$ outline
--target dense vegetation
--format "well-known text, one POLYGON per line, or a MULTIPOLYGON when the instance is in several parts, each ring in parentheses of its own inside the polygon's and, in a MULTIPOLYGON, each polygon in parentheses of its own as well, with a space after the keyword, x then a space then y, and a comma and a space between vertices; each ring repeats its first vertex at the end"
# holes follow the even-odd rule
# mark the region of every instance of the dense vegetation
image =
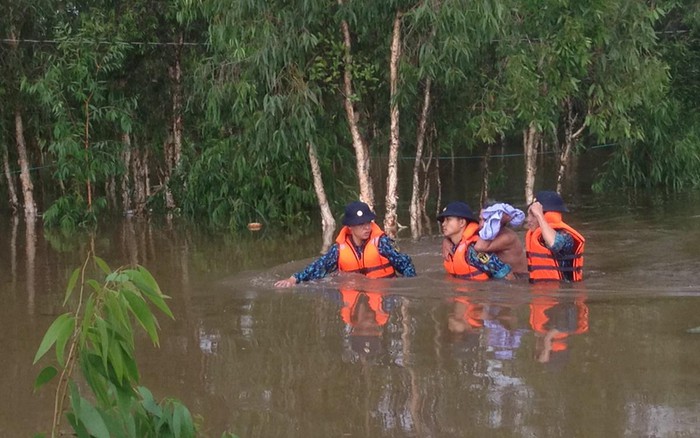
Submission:
POLYGON ((530 197, 535 183, 537 153, 550 152, 560 156, 559 179, 545 184, 561 186, 572 156, 598 143, 616 143, 595 189, 659 186, 677 190, 700 185, 700 72, 700 5, 692 0, 600 0, 582 3, 568 0, 338 0, 252 1, 136 0, 113 2, 97 0, 1 0, 0 35, 0 143, 3 160, 2 196, 11 210, 32 221, 42 212, 45 226, 89 226, 108 213, 172 212, 209 220, 214 225, 237 228, 254 219, 285 226, 306 221, 318 204, 308 153, 316 150, 326 192, 341 203, 357 195, 374 204, 374 188, 385 181, 372 181, 370 157, 388 156, 386 217, 395 216, 397 156, 418 157, 414 163, 404 160, 414 171, 411 219, 417 222, 429 199, 436 198, 435 156, 450 154, 488 155, 494 145, 522 142, 526 165, 525 198, 530 197))

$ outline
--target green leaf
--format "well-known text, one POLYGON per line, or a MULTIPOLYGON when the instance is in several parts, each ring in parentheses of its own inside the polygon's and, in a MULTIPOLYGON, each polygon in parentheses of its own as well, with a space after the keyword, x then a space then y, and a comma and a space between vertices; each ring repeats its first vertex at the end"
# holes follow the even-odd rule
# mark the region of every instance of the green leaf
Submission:
POLYGON ((155 306, 172 319, 174 319, 174 316, 164 300, 167 296, 162 293, 157 283, 148 270, 140 266, 137 270, 129 270, 125 271, 135 286, 141 290, 144 294, 155 306))
POLYGON ((80 272, 80 268, 76 268, 72 273, 69 279, 63 304, 65 306, 74 289, 78 279, 80 272))
POLYGON ((96 263, 104 273, 108 275, 112 272, 108 265, 107 264, 102 258, 95 256, 93 257, 96 263))
POLYGON ((81 409, 80 414, 76 413, 76 418, 80 420, 84 424, 85 428, 90 434, 92 436, 96 438, 110 438, 109 432, 103 419, 97 409, 87 400, 81 397, 80 400, 80 405, 81 409))
MULTIPOLYGON (((124 380, 124 360, 123 351, 120 347, 119 343, 115 342, 110 345, 108 356, 109 362, 113 369, 119 384, 123 384, 124 380)), ((103 358, 105 361, 106 363, 106 358, 103 358)))
POLYGON ((70 318, 70 330, 64 330, 59 333, 56 342, 56 355, 59 365, 63 366, 65 365, 64 361, 65 349, 67 342, 72 338, 75 331, 75 319, 72 315, 70 318))
POLYGON ((150 390, 144 386, 140 386, 136 389, 142 398, 142 404, 146 411, 156 417, 160 418, 162 415, 162 409, 156 402, 150 390))
POLYGON ((107 323, 103 318, 97 317, 94 323, 96 327, 99 334, 99 345, 95 345, 101 354, 104 368, 107 369, 108 367, 108 361, 110 344, 110 338, 108 334, 108 330, 107 323))
POLYGON ((65 313, 56 318, 56 319, 48 329, 43 339, 35 356, 33 363, 34 364, 47 352, 60 336, 69 336, 73 329, 73 323, 74 319, 71 313, 65 313), (68 331, 68 335, 64 334, 68 331))
POLYGON ((155 320, 151 311, 143 298, 131 291, 126 289, 122 289, 122 293, 128 302, 130 309, 140 324, 148 334, 154 344, 159 345, 155 320))
POLYGON ((50 366, 43 369, 39 374, 36 379, 34 383, 34 389, 35 391, 41 387, 55 377, 58 373, 56 367, 50 366))

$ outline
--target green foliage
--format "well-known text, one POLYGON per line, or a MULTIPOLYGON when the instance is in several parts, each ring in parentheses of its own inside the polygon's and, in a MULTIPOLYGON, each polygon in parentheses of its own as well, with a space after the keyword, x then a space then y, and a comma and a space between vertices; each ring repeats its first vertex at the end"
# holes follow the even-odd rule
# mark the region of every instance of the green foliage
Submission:
POLYGON ((163 294, 152 275, 143 267, 112 269, 99 257, 89 257, 83 267, 74 271, 69 280, 64 303, 77 302, 73 310, 57 317, 48 329, 37 351, 34 362, 38 363, 53 347, 57 366, 47 366, 39 373, 34 388, 42 387, 60 372, 61 379, 58 384, 52 436, 56 434, 60 417, 64 414, 77 437, 195 437, 195 425, 187 408, 176 400, 168 399, 157 402, 150 391, 139 384, 139 374, 135 358, 134 332, 137 324, 146 333, 154 345, 159 345, 158 324, 151 305, 172 319, 172 313, 166 303, 167 296, 163 294), (84 393, 73 375, 77 363, 90 394, 84 393), (90 260, 99 273, 100 281, 85 277, 90 260), (66 408, 62 405, 66 396, 70 405, 66 408))

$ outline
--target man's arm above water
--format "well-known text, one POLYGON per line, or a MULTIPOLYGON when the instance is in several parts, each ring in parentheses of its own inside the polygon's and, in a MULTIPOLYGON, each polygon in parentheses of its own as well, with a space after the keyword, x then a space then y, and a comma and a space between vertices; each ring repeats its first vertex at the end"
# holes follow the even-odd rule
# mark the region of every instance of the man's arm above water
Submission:
POLYGON ((339 248, 337 243, 334 243, 325 254, 315 260, 303 270, 294 274, 288 278, 275 283, 275 287, 289 287, 299 283, 300 282, 323 278, 329 274, 336 271, 338 267, 339 248))
POLYGON ((483 252, 479 252, 475 249, 475 245, 470 245, 465 255, 467 261, 470 265, 487 274, 491 277, 497 279, 502 279, 508 276, 511 271, 511 265, 504 263, 496 254, 488 254, 483 252))
POLYGON ((407 254, 401 253, 396 249, 394 240, 385 235, 384 235, 379 238, 378 245, 379 254, 388 259, 396 271, 406 277, 412 277, 416 276, 415 268, 411 259, 407 254))

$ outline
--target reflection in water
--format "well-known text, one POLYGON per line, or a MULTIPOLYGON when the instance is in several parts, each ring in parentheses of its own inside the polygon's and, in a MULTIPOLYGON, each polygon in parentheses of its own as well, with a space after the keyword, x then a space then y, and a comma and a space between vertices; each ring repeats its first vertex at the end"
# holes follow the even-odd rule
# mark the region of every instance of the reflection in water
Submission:
POLYGON ((380 292, 365 292, 349 289, 339 289, 343 305, 341 312, 341 317, 346 326, 347 337, 346 342, 349 346, 348 356, 351 361, 370 361, 382 353, 382 336, 384 328, 388 321, 391 308, 392 296, 386 296, 380 292))
POLYGON ((60 312, 66 280, 90 246, 112 266, 134 263, 146 265, 169 296, 176 321, 158 318, 162 328, 161 349, 152 349, 144 335, 137 351, 142 380, 158 397, 177 396, 205 420, 206 434, 217 437, 226 428, 246 437, 293 436, 600 436, 692 436, 699 426, 696 418, 699 352, 687 328, 699 326, 696 273, 700 252, 694 238, 700 230, 693 202, 684 202, 681 209, 667 207, 655 219, 646 208, 636 216, 606 216, 580 208, 578 228, 590 239, 585 290, 567 286, 549 290, 515 282, 475 284, 447 281, 438 257, 439 238, 401 242, 402 250, 414 256, 419 277, 382 280, 338 276, 281 293, 270 286, 281 274, 301 268, 318 249, 321 240, 281 234, 272 239, 262 234, 212 235, 172 225, 128 220, 93 236, 48 240, 39 225, 30 239, 23 224, 7 223, 1 245, 7 256, 0 268, 3 305, 0 309, 1 344, 6 360, 0 362, 0 392, 13 395, 0 401, 0 436, 27 436, 47 429, 53 407, 50 392, 31 393, 31 384, 41 366, 29 367, 43 332, 60 312), (648 264, 649 254, 675 254, 673 260, 655 258, 648 264), (280 257, 297 261, 279 266, 280 257))
POLYGON ((535 334, 536 341, 535 348, 535 357, 538 362, 549 364, 551 369, 558 369, 565 365, 570 358, 569 335, 587 333, 589 325, 589 312, 582 295, 578 293, 574 296, 557 297, 551 294, 541 293, 533 296, 530 308, 530 324, 535 334))

